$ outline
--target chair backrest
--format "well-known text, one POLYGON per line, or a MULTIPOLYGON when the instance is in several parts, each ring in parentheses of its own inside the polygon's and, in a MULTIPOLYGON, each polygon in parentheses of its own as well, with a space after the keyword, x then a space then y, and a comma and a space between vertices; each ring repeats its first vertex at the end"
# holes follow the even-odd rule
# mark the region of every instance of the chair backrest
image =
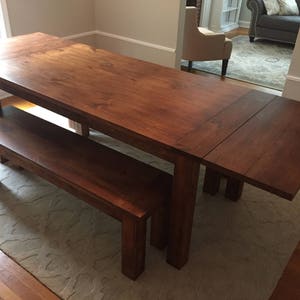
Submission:
POLYGON ((198 14, 197 8, 192 6, 187 6, 185 12, 185 20, 184 35, 185 39, 193 39, 193 35, 196 34, 198 35, 199 34, 198 30, 197 17, 197 12, 198 14))
POLYGON ((197 22, 197 7, 186 7, 185 23, 184 32, 183 49, 182 58, 189 60, 208 60, 223 59, 224 53, 224 49, 225 35, 221 33, 215 33, 208 30, 204 28, 199 28, 197 22))

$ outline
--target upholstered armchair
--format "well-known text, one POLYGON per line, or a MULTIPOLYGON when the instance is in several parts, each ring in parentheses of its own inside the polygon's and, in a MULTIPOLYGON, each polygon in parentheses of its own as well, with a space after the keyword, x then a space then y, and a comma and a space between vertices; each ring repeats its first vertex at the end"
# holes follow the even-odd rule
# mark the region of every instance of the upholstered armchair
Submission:
POLYGON ((191 71, 193 61, 203 61, 218 60, 222 60, 222 69, 221 73, 223 77, 226 75, 227 68, 229 59, 231 55, 232 48, 232 44, 231 40, 225 37, 224 33, 216 33, 204 28, 197 26, 197 7, 186 7, 185 25, 184 32, 183 51, 182 58, 189 61, 188 70, 191 71))

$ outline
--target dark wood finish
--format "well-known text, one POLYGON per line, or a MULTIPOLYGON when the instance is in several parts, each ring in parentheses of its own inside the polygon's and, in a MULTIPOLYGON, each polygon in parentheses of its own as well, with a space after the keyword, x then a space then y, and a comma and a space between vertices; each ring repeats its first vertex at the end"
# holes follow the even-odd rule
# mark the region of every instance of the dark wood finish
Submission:
POLYGON ((291 257, 278 283, 269 300, 281 300, 285 299, 292 300, 299 300, 300 298, 300 242, 296 248, 291 257))
POLYGON ((195 201, 198 183, 199 168, 200 168, 198 161, 193 158, 184 156, 178 156, 175 166, 173 182, 173 199, 172 197, 173 204, 170 208, 170 215, 168 239, 167 261, 172 265, 180 269, 187 261, 189 256, 189 248, 192 230, 195 201), (190 201, 182 201, 187 198, 190 201), (191 217, 186 218, 187 215, 191 217), (184 232, 184 234, 180 233, 184 232))
POLYGON ((221 175, 220 173, 213 170, 214 169, 206 168, 205 176, 203 186, 203 192, 207 193, 211 195, 214 195, 218 193, 220 186, 221 179, 221 175))
POLYGON ((82 136, 87 137, 89 137, 89 129, 88 125, 84 124, 81 124, 81 132, 80 132, 82 136))
POLYGON ((8 161, 4 156, 0 156, 0 161, 3 165, 4 164, 8 161))
POLYGON ((227 71, 227 70, 229 59, 223 59, 222 62, 222 68, 221 75, 224 76, 226 75, 227 71))
POLYGON ((0 120, 0 154, 19 165, 31 171, 80 198, 88 203, 121 221, 123 226, 122 232, 123 238, 122 253, 125 257, 122 269, 126 275, 134 280, 144 268, 145 250, 142 249, 145 239, 146 221, 155 211, 163 208, 165 202, 170 198, 171 186, 171 176, 157 169, 66 130, 12 107, 3 108, 3 114, 0 120), (134 232, 127 232, 131 227, 134 232), (126 259, 130 256, 130 260, 126 259))
POLYGON ((227 177, 227 183, 225 193, 225 197, 226 197, 233 201, 238 201, 240 198, 242 194, 244 183, 244 182, 234 178, 229 177, 228 179, 227 177))
POLYGON ((122 56, 98 49, 96 50, 86 45, 69 43, 55 51, 50 44, 57 44, 60 39, 43 34, 37 33, 21 37, 25 44, 40 43, 42 47, 33 55, 24 55, 24 50, 19 48, 20 56, 12 60, 9 52, 5 58, 6 48, 15 53, 20 45, 19 37, 8 39, 10 47, 5 47, 6 41, 0 42, 1 54, 0 59, 7 67, 5 72, 0 70, 0 87, 32 102, 59 113, 68 117, 75 116, 74 121, 88 125, 139 147, 145 147, 147 151, 155 154, 167 156, 169 160, 175 161, 174 154, 161 152, 171 152, 178 141, 201 124, 205 122, 250 91, 246 88, 228 85, 217 79, 196 76, 168 68, 122 56), (13 72, 18 65, 18 75, 13 72), (16 49, 11 49, 15 41, 16 49))
POLYGON ((191 72, 193 65, 193 61, 189 60, 188 63, 188 72, 191 72))
MULTIPOLYGON (((213 149, 228 138, 231 134, 241 127, 260 111, 264 109, 276 96, 256 91, 247 92, 243 97, 233 95, 228 91, 231 96, 237 100, 225 106, 221 99, 218 101, 207 95, 205 89, 202 94, 206 95, 208 97, 208 101, 200 100, 205 102, 207 106, 219 107, 220 109, 217 113, 209 118, 204 122, 199 121, 199 125, 185 135, 182 139, 177 142, 177 146, 184 151, 198 157, 204 157, 213 149)), ((223 101, 226 101, 227 97, 224 95, 223 101)), ((201 115, 199 112, 199 119, 201 119, 201 115)), ((218 94, 217 90, 213 93, 218 94)))
POLYGON ((5 299, 14 300, 46 300, 57 300, 61 299, 57 296, 30 274, 2 252, 0 250, 0 299, 7 300, 5 299))
POLYGON ((137 220, 131 217, 125 217, 122 221, 122 273, 128 277, 134 280, 144 271, 145 265, 145 255, 146 233, 146 219, 137 220))
POLYGON ((173 191, 170 207, 168 261, 179 269, 187 262, 196 191, 199 164, 205 156, 267 105, 275 97, 259 92, 251 92, 245 87, 228 84, 219 78, 199 76, 127 57, 64 40, 40 33, 36 33, 0 42, 0 56, 2 68, 0 70, 0 88, 72 119, 155 155, 175 163, 173 191))
POLYGON ((187 0, 186 2, 186 6, 196 6, 197 4, 197 0, 187 0))
POLYGON ((300 114, 300 106, 298 102, 283 98, 276 97, 267 107, 250 120, 243 126, 229 137, 205 157, 205 163, 210 167, 218 171, 241 181, 245 181, 258 187, 287 199, 292 199, 298 191, 300 186, 300 141, 299 137, 300 129, 300 123, 298 122, 300 114))
POLYGON ((162 208, 157 210, 152 214, 151 221, 151 229, 150 244, 155 247, 159 249, 163 249, 167 246, 168 238, 168 226, 169 220, 168 209, 163 207, 162 208))

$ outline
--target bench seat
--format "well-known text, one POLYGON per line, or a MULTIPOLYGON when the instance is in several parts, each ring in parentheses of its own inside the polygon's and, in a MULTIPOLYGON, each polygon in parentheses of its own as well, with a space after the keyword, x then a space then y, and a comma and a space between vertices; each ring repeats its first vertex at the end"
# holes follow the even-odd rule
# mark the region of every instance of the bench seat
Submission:
POLYGON ((164 172, 76 134, 13 107, 4 107, 0 119, 0 154, 3 160, 9 160, 62 188, 122 222, 122 272, 127 276, 134 279, 144 270, 145 255, 146 223, 147 218, 152 216, 151 244, 160 248, 164 247, 166 243, 166 205, 171 193, 172 176, 164 172))

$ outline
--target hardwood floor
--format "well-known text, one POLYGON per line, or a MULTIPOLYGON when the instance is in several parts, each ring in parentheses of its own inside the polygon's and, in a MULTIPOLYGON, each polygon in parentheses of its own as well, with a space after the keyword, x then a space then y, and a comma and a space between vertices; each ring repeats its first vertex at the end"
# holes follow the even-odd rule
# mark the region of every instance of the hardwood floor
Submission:
POLYGON ((226 37, 231 39, 232 38, 239 35, 248 35, 248 28, 239 28, 235 29, 226 33, 225 32, 226 37))
POLYGON ((53 293, 28 272, 17 264, 0 250, 0 300, 59 300, 60 298, 53 293))
POLYGON ((280 300, 284 299, 293 300, 300 300, 300 287, 299 283, 300 275, 300 241, 290 259, 279 281, 278 282, 276 287, 270 299, 268 300, 280 300))

